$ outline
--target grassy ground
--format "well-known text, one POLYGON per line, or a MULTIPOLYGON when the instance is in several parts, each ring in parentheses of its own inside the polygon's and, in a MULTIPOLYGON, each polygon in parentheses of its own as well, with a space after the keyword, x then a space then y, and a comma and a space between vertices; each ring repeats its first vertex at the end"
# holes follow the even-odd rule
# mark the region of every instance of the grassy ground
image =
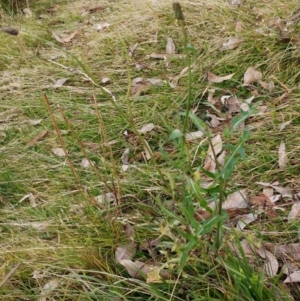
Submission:
MULTIPOLYGON (((252 126, 251 137, 244 145, 248 157, 236 167, 228 189, 245 188, 250 195, 260 193, 262 188, 254 182, 278 182, 297 191, 299 184, 299 94, 299 32, 298 1, 246 1, 239 7, 230 6, 226 1, 181 1, 189 40, 194 48, 192 79, 183 74, 175 88, 166 83, 188 66, 184 54, 182 29, 175 20, 171 1, 78 1, 32 1, 30 8, 34 16, 28 19, 21 13, 22 3, 12 12, 12 6, 2 6, 1 25, 20 28, 20 34, 16 37, 1 33, 0 54, 0 115, 1 163, 0 176, 1 214, 0 279, 4 279, 16 265, 16 270, 0 287, 2 300, 300 300, 297 284, 284 285, 282 273, 270 278, 262 269, 263 260, 258 258, 254 264, 237 257, 225 243, 217 253, 211 249, 214 230, 206 236, 197 237, 184 265, 180 266, 182 255, 193 238, 190 218, 185 214, 186 180, 204 161, 209 142, 194 141, 187 145, 192 164, 169 136, 173 129, 183 129, 183 121, 179 114, 187 108, 188 86, 191 81, 191 106, 200 117, 208 110, 202 103, 208 96, 207 89, 216 88, 215 95, 235 94, 244 100, 252 95, 242 84, 245 71, 251 66, 262 72, 264 81, 273 81, 276 87, 270 92, 256 84, 257 98, 268 109, 263 115, 250 118, 247 123, 252 126), (132 276, 115 258, 116 248, 129 244, 135 248, 135 258, 147 265, 156 264, 168 271, 168 280, 148 281, 132 276), (143 145, 133 132, 126 138, 123 131, 136 131, 150 122, 157 127, 143 136, 156 156, 156 161, 146 160, 143 145), (166 81, 163 85, 148 86, 140 93, 130 95, 131 80, 138 77, 154 78, 166 81), (177 55, 167 61, 146 57, 154 53, 163 54, 169 37, 175 42, 177 55), (282 139, 286 144, 289 162, 285 169, 278 168, 278 148, 282 139), (217 84, 210 84, 205 77, 208 70, 220 75, 235 74, 231 80, 217 84), (231 37, 239 37, 244 41, 234 50, 221 50, 223 42, 231 37), (57 33, 78 33, 70 42, 61 44, 51 34, 51 30, 57 33), (131 149, 131 165, 127 171, 122 170, 122 154, 127 147, 131 149), (116 199, 114 204, 97 202, 96 196, 113 193, 116 199), (283 27, 287 24, 288 31, 281 31, 287 36, 284 40, 274 22, 281 17, 283 27), (116 101, 101 86, 101 79, 110 77, 110 83, 104 87, 114 94, 116 101), (69 156, 56 156, 51 149, 64 147, 69 156), (290 89, 294 89, 287 99, 277 102, 272 101, 290 89), (54 83, 60 78, 68 78, 63 87, 53 88, 54 83), (94 167, 85 168, 81 164, 83 158, 93 161, 94 167), (110 27, 97 31, 96 25, 108 22, 110 27), (45 136, 34 143, 31 139, 44 132, 45 136), (280 124, 292 121, 284 130, 279 131, 280 124), (236 21, 242 22, 242 31, 236 29, 236 21), (133 55, 127 51, 138 43, 133 55), (102 6, 96 12, 87 9, 102 6)), ((298 223, 286 221, 287 210, 274 220, 262 218, 243 232, 225 231, 225 241, 265 241, 283 244, 298 242, 298 223)), ((189 122, 187 131, 195 131, 196 127, 189 122)), ((199 206, 197 199, 193 199, 193 206, 199 206)), ((231 138, 238 141, 238 133, 231 138)), ((157 280, 154 269, 152 277, 157 280)))

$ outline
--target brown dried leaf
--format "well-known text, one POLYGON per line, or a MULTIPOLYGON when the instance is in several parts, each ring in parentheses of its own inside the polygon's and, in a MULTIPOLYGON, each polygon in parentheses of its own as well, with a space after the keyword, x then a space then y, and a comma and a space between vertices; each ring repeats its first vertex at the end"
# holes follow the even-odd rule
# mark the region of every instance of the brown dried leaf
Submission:
POLYGON ((287 157, 285 143, 282 141, 281 140, 280 146, 278 152, 278 161, 279 167, 280 169, 284 169, 286 166, 288 162, 288 158, 287 157))
POLYGON ((271 184, 273 183, 259 182, 257 182, 255 183, 263 186, 268 186, 273 188, 283 196, 290 196, 288 197, 292 196, 292 189, 288 187, 282 187, 277 185, 278 183, 274 184, 276 183, 271 184))
POLYGON ((251 66, 246 71, 244 75, 244 85, 249 85, 253 83, 261 80, 262 78, 262 73, 256 70, 255 69, 255 68, 251 66))
POLYGON ((196 210, 194 214, 194 218, 198 221, 202 221, 207 220, 212 217, 212 214, 209 212, 203 209, 199 209, 197 210, 196 210))
POLYGON ((226 76, 218 76, 213 73, 209 71, 207 73, 207 78, 209 82, 216 83, 220 83, 226 80, 228 80, 232 78, 234 74, 230 74, 226 76))
POLYGON ((39 133, 39 134, 35 136, 32 140, 27 143, 27 146, 32 146, 37 143, 40 139, 44 138, 48 133, 48 131, 46 130, 39 133))

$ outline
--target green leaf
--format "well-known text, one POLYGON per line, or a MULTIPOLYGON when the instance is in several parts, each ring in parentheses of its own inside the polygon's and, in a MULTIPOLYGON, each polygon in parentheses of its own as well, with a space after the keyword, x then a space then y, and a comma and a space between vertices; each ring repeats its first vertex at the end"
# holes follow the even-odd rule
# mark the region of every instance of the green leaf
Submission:
POLYGON ((201 229, 198 233, 200 235, 204 235, 211 232, 214 227, 220 222, 224 219, 224 217, 219 215, 216 215, 203 223, 203 227, 201 229))
POLYGON ((171 140, 173 140, 183 137, 183 133, 178 129, 174 129, 170 135, 169 138, 171 140))

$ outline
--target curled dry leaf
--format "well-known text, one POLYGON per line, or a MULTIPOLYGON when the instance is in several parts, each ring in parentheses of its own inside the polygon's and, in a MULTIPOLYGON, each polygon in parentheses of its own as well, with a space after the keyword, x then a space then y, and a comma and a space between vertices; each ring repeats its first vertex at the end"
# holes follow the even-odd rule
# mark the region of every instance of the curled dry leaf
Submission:
POLYGON ((52 151, 56 156, 61 157, 65 157, 66 155, 66 153, 65 153, 63 148, 53 148, 52 151))
POLYGON ((238 32, 242 32, 244 28, 243 29, 243 25, 242 22, 238 21, 236 21, 235 26, 235 31, 238 32))
POLYGON ((54 290, 60 285, 61 280, 57 278, 53 278, 55 279, 50 279, 41 289, 41 297, 37 300, 40 301, 44 301, 48 300, 48 299, 51 295, 54 290))
POLYGON ((255 69, 255 68, 251 66, 246 71, 244 75, 244 85, 249 85, 253 83, 261 80, 262 78, 262 73, 256 70, 255 69))
POLYGON ((212 217, 212 214, 209 212, 203 209, 198 209, 194 214, 194 218, 198 221, 202 221, 207 220, 212 217))
POLYGON ((59 88, 63 86, 64 84, 68 79, 69 78, 60 78, 62 79, 58 79, 53 86, 55 88, 59 88))
POLYGON ((226 76, 218 76, 213 73, 209 71, 207 73, 207 78, 209 82, 216 83, 220 83, 224 81, 228 80, 232 78, 234 74, 230 74, 226 76))
POLYGON ((228 41, 223 43, 222 46, 222 50, 232 50, 237 48, 243 41, 242 39, 238 38, 229 38, 228 41))
POLYGON ((294 220, 298 220, 300 216, 300 202, 296 202, 292 207, 290 213, 289 211, 288 220, 290 222, 294 220))
POLYGON ((279 167, 280 169, 284 169, 286 167, 288 160, 287 156, 286 151, 285 143, 282 141, 281 141, 278 152, 278 161, 279 167))
POLYGON ((166 53, 171 55, 175 54, 175 45, 172 38, 167 38, 166 51, 166 53))

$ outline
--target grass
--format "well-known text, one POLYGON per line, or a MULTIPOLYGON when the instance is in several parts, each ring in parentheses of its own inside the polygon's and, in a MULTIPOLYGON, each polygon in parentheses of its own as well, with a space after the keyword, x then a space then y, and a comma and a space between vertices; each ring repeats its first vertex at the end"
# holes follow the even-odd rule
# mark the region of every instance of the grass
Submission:
MULTIPOLYGON (((191 77, 183 74, 176 89, 167 85, 153 86, 139 95, 130 95, 130 81, 136 77, 168 79, 179 74, 187 65, 186 59, 173 57, 167 67, 165 61, 145 58, 151 53, 164 53, 167 37, 173 37, 177 54, 185 54, 181 29, 175 20, 171 1, 102 1, 103 10, 90 14, 82 13, 86 7, 96 7, 97 2, 75 1, 57 1, 57 11, 52 15, 46 11, 54 2, 42 1, 30 4, 34 17, 27 20, 9 0, 0 12, 2 25, 21 28, 18 38, 1 33, 0 58, 0 115, 1 163, 0 176, 1 216, 0 281, 17 266, 16 271, 0 286, 0 296, 5 300, 129 300, 300 300, 297 284, 285 285, 281 273, 270 278, 262 268, 264 262, 258 255, 252 263, 244 254, 239 258, 226 242, 234 242, 242 250, 240 240, 245 239, 252 244, 267 241, 282 245, 299 241, 299 230, 297 222, 286 222, 287 211, 274 220, 262 217, 241 233, 225 227, 223 245, 217 253, 212 247, 215 227, 204 235, 198 237, 196 229, 204 225, 195 221, 192 214, 206 199, 216 197, 215 193, 194 195, 187 184, 192 174, 204 163, 209 141, 186 143, 185 150, 194 161, 190 169, 181 144, 168 138, 174 129, 183 129, 184 118, 179 114, 186 110, 189 96, 187 86, 191 84, 190 104, 198 116, 205 115, 207 107, 202 104, 208 97, 207 89, 214 87, 218 96, 233 94, 245 99, 252 95, 242 84, 243 74, 250 65, 262 72, 264 81, 274 80, 275 88, 271 93, 257 85, 258 99, 269 109, 264 115, 248 118, 247 123, 253 127, 250 138, 244 145, 247 157, 239 163, 229 182, 228 191, 243 187, 252 195, 261 193, 261 187, 254 182, 278 182, 283 186, 289 186, 297 191, 299 184, 299 136, 297 132, 299 124, 299 53, 297 43, 280 43, 278 30, 274 24, 278 16, 285 20, 296 14, 298 1, 281 2, 249 1, 237 8, 224 1, 181 1, 186 21, 188 39, 195 49, 195 55, 191 55, 192 69, 191 77), (114 259, 116 249, 133 241, 136 245, 134 259, 147 264, 155 263, 169 272, 170 279, 156 283, 130 276, 128 271, 114 259), (79 27, 81 32, 70 42, 62 45, 52 37, 49 30, 72 33, 79 27), (289 162, 285 170, 278 169, 278 148, 281 140, 285 140, 289 162), (206 79, 207 69, 219 75, 235 74, 231 81, 211 85, 206 79), (222 43, 232 36, 242 38, 243 42, 237 49, 221 51, 222 43), (126 139, 124 130, 136 131, 150 122, 157 127, 140 139, 130 132, 126 139), (132 164, 126 172, 122 171, 121 154, 130 146, 132 164), (116 198, 115 204, 97 203, 95 197, 112 191, 116 198), (145 146, 145 140, 157 156, 148 162, 141 154, 145 146), (115 95, 117 102, 101 88, 101 80, 108 76, 112 81, 106 88, 115 95), (271 101, 293 87, 290 97, 275 106, 271 101), (56 157, 51 149, 63 146, 68 152, 68 157, 56 157), (69 78, 63 87, 54 90, 52 85, 59 78, 69 78), (29 147, 27 143, 43 131, 48 131, 46 136, 29 147), (111 26, 97 33, 93 25, 106 21, 111 26), (84 157, 95 163, 94 168, 83 168, 80 164, 84 157), (235 32, 235 20, 243 23, 243 32, 235 32), (128 56, 128 49, 138 43, 133 57, 128 56), (279 125, 290 120, 291 124, 279 132, 279 125), (136 63, 143 63, 147 69, 136 69, 136 63), (29 121, 40 120, 40 124, 32 125, 29 121), (44 92, 49 103, 45 102, 44 92)), ((295 35, 300 26, 296 22, 288 27, 295 29, 290 35, 295 35)), ((196 131, 196 126, 188 121, 186 131, 196 131)), ((232 136, 232 144, 238 141, 240 132, 232 136)))

